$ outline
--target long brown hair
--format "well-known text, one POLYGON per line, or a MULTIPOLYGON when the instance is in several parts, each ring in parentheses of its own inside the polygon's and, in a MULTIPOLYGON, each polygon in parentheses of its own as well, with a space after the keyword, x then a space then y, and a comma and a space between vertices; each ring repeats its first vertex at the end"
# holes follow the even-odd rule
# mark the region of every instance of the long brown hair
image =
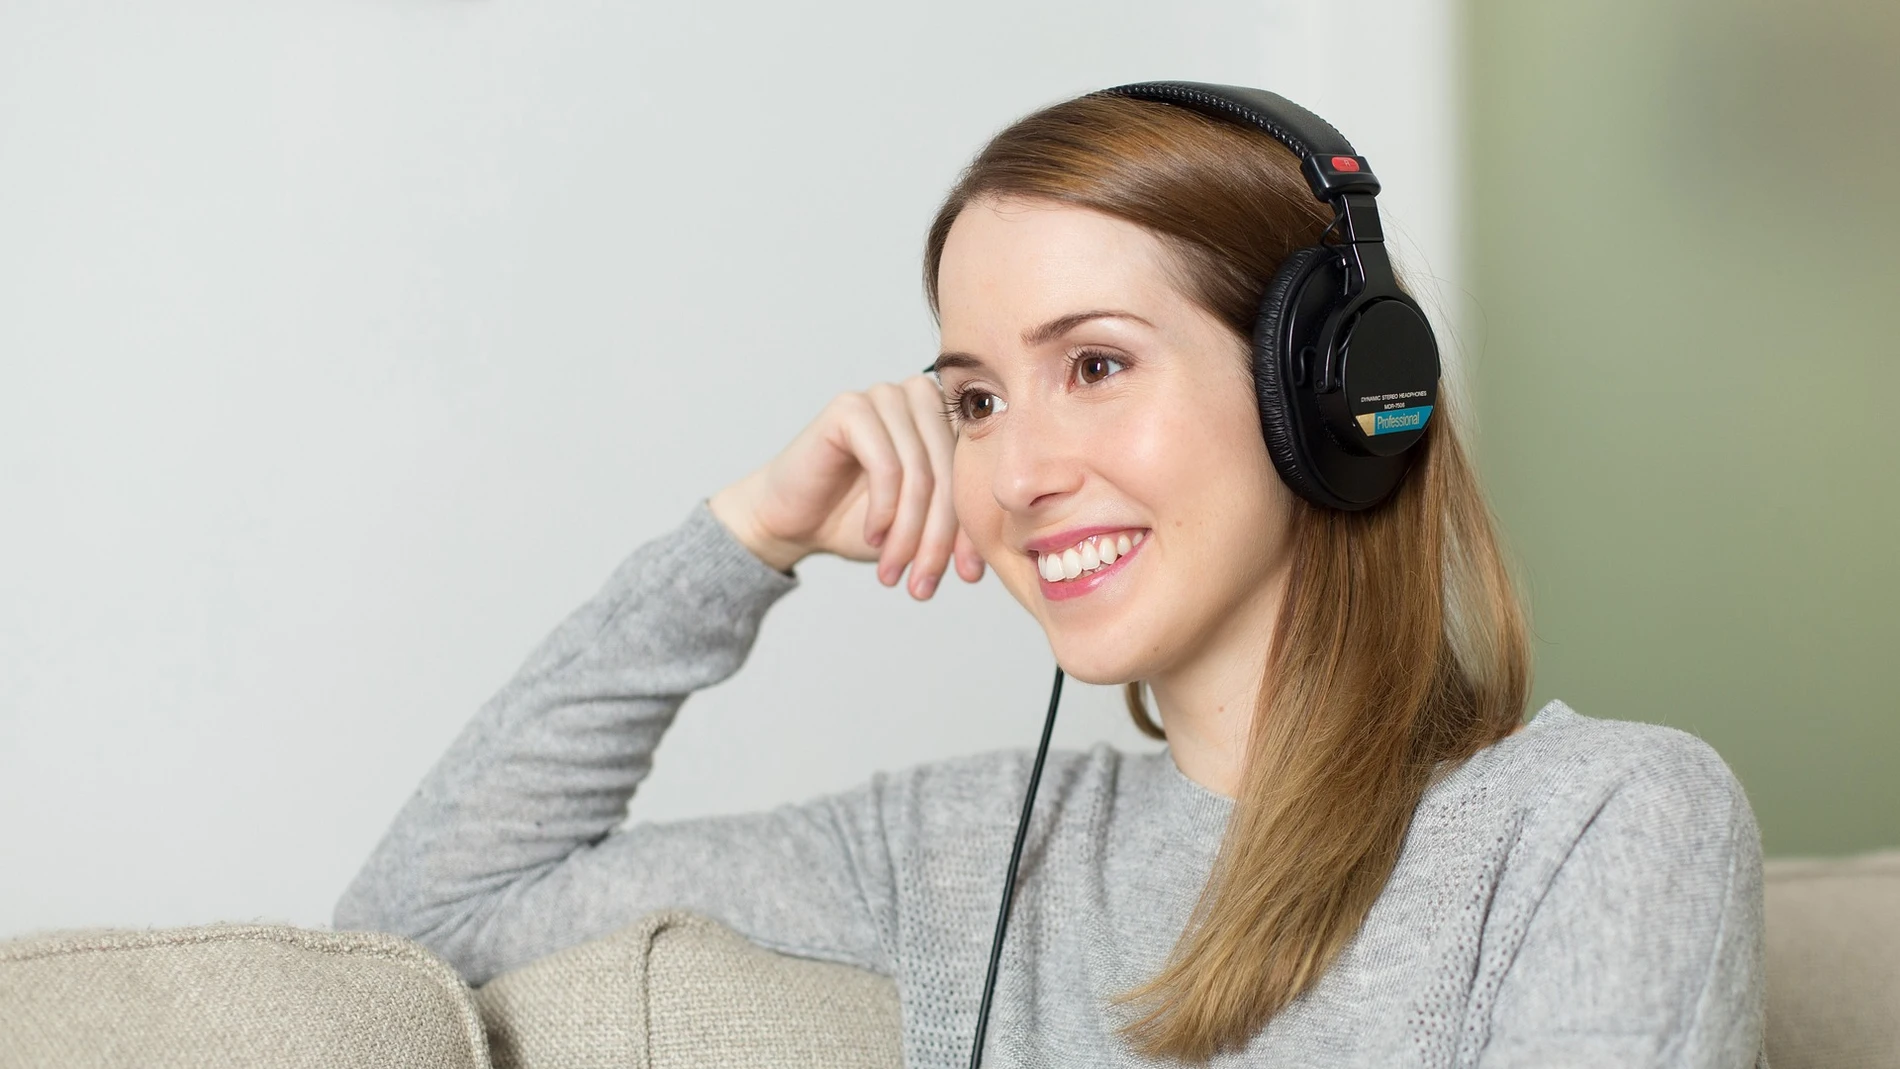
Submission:
MULTIPOLYGON (((1525 621, 1476 477, 1442 404, 1417 448, 1413 468, 1394 497, 1369 511, 1339 512, 1295 502, 1294 560, 1251 724, 1242 780, 1218 858, 1185 931, 1159 974, 1117 999, 1138 1013, 1122 1033, 1141 1054, 1198 1062, 1243 1046, 1273 1015, 1316 982, 1357 931, 1394 868, 1419 799, 1442 762, 1458 762, 1515 730, 1527 699, 1530 669, 1525 621)), ((1311 196, 1292 152, 1268 137, 1170 105, 1108 96, 1085 96, 1031 114, 993 138, 961 176, 929 229, 924 282, 935 313, 939 261, 954 218, 977 197, 1027 197, 1085 207, 1145 226, 1171 249, 1183 291, 1246 339, 1268 282, 1288 253, 1319 241, 1332 213, 1311 196)), ((1136 681, 1125 688, 1130 713, 1145 732, 1160 737, 1136 681)))

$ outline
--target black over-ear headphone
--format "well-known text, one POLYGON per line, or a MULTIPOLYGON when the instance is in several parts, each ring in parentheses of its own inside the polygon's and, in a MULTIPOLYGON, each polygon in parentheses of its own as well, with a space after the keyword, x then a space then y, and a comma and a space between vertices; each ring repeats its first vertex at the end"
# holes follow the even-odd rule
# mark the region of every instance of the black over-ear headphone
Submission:
POLYGON ((1351 144, 1323 119, 1277 94, 1254 88, 1187 82, 1146 82, 1105 89, 1102 94, 1165 102, 1266 132, 1297 154, 1313 196, 1332 205, 1337 243, 1312 245, 1288 255, 1265 291, 1252 338, 1254 377, 1263 431, 1271 458, 1285 483, 1307 501, 1329 508, 1356 510, 1379 504, 1399 485, 1436 404, 1440 365, 1434 333, 1418 304, 1397 287, 1374 200, 1381 185, 1351 144))
MULTIPOLYGON (((1101 93, 1173 104, 1264 131, 1295 152, 1314 196, 1334 206, 1335 220, 1325 233, 1338 241, 1302 248, 1287 256, 1267 287, 1257 316, 1252 343, 1256 395, 1267 448, 1283 481, 1304 499, 1323 507, 1355 511, 1377 505, 1398 488, 1436 404, 1440 367, 1434 333, 1418 305, 1397 287, 1373 199, 1381 188, 1367 164, 1329 123, 1279 95, 1259 89, 1188 82, 1150 82, 1118 86, 1101 93)), ((1022 849, 1057 711, 1064 675, 1058 667, 1006 874, 969 1065, 979 1067, 1022 849)))

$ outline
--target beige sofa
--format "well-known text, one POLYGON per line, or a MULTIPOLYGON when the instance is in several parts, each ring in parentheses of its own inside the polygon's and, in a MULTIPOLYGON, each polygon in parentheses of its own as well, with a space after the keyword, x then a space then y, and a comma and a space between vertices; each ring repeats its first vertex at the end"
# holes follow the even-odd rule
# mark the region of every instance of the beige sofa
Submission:
MULTIPOLYGON (((608 937, 563 951, 470 990, 443 961, 413 942, 382 934, 229 924, 174 930, 60 932, 0 943, 0 1069, 52 1066, 145 1067, 243 1065, 286 1067, 398 1066, 437 1069, 577 1067, 850 1069, 901 1066, 897 1001, 889 979, 849 967, 788 957, 755 946, 710 919, 662 911, 608 937)), ((1776 1069, 1900 1069, 1900 851, 1827 861, 1772 861, 1768 867, 1769 1060, 1776 1069)))

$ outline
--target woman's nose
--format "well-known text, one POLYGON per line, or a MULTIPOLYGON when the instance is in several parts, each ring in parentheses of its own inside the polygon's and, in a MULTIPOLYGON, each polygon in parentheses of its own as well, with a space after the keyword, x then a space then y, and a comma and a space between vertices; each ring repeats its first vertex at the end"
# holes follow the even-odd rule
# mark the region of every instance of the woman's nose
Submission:
POLYGON ((1005 511, 1026 512, 1047 504, 1081 488, 1085 470, 1078 436, 1059 420, 1051 418, 1046 405, 1033 404, 1009 413, 1013 418, 1005 429, 992 476, 994 498, 1005 511))

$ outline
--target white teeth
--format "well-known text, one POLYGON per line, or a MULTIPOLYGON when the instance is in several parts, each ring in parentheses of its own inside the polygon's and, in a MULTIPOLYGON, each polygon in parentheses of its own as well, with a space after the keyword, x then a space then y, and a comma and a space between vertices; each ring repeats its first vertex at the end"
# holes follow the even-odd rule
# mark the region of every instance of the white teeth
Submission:
POLYGON ((1145 532, 1135 532, 1132 536, 1126 532, 1113 537, 1103 536, 1083 541, 1072 547, 1059 553, 1037 553, 1037 568, 1043 579, 1052 583, 1065 581, 1109 565, 1128 553, 1143 540, 1145 532))
POLYGON ((1071 548, 1062 552, 1061 559, 1064 579, 1073 579, 1082 573, 1082 563, 1080 555, 1075 549, 1071 548))

